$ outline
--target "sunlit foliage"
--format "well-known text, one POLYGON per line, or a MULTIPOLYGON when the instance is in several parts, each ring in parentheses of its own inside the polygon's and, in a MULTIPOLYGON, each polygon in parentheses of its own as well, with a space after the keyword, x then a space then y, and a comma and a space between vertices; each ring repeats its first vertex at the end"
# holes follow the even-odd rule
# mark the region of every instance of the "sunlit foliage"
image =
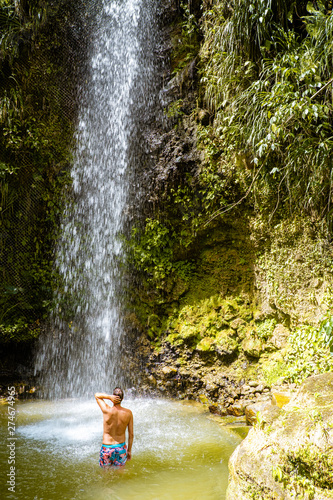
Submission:
POLYGON ((205 15, 204 27, 206 39, 201 52, 202 64, 202 83, 205 89, 204 100, 214 116, 214 126, 217 137, 222 138, 229 148, 247 155, 251 167, 258 177, 269 185, 277 205, 281 202, 288 202, 292 210, 299 209, 314 210, 320 215, 329 217, 331 212, 333 132, 332 124, 333 17, 328 5, 317 2, 254 2, 250 1, 220 2, 205 15))

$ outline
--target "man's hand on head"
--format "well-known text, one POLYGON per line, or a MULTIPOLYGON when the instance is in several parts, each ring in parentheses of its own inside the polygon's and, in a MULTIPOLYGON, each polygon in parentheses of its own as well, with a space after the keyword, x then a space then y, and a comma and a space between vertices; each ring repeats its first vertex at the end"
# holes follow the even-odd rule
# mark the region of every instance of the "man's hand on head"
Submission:
POLYGON ((105 403, 104 399, 110 400, 115 404, 120 404, 121 400, 119 396, 115 395, 110 395, 102 393, 95 393, 96 402, 100 407, 103 412, 107 412, 110 407, 105 403))
POLYGON ((120 404, 121 402, 121 400, 119 396, 115 395, 111 395, 110 398, 111 401, 115 404, 120 404))

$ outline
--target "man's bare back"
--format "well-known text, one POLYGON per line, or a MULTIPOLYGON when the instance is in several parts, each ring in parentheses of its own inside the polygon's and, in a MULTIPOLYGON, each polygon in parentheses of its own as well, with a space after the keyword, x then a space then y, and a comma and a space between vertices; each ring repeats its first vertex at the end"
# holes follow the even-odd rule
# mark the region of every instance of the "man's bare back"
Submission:
POLYGON ((131 410, 125 408, 121 406, 121 402, 123 394, 121 389, 116 388, 113 395, 110 395, 102 393, 96 393, 95 395, 96 401, 101 409, 103 414, 103 443, 102 447, 110 447, 118 445, 124 445, 126 440, 126 430, 128 427, 128 448, 126 457, 129 461, 131 458, 131 450, 134 436, 133 431, 133 416, 131 410), (108 399, 112 401, 114 407, 111 407, 105 403, 104 399, 108 399), (117 390, 120 395, 121 397, 117 394, 117 390))

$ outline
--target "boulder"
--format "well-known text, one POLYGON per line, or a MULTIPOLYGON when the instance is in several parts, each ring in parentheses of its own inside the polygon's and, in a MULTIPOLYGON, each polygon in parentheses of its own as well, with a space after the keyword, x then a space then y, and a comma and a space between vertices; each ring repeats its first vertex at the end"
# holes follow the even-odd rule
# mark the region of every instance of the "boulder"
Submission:
POLYGON ((204 337, 197 345, 195 350, 201 353, 205 353, 208 352, 212 350, 212 346, 214 342, 214 339, 210 337, 204 337))
POLYGON ((237 318, 230 322, 230 326, 233 330, 237 331, 241 329, 242 327, 246 326, 246 322, 241 318, 237 318))
POLYGON ((245 354, 251 357, 255 358, 259 358, 261 353, 263 352, 263 348, 262 344, 260 340, 252 337, 245 339, 242 343, 242 348, 245 354))
POLYGON ((153 386, 156 387, 157 383, 157 382, 154 376, 151 374, 148 378, 149 383, 153 386))
POLYGON ((333 500, 333 453, 332 449, 333 439, 333 372, 311 377, 304 382, 289 403, 281 409, 273 405, 262 411, 258 424, 250 430, 249 434, 235 450, 229 461, 229 483, 226 500, 274 499, 289 500, 295 499, 314 500, 333 500))
POLYGON ((214 383, 210 382, 206 384, 206 388, 205 386, 207 392, 212 395, 218 392, 218 386, 214 383))
POLYGON ((207 396, 204 394, 199 394, 198 397, 201 403, 205 405, 207 405, 209 401, 208 400, 207 396))
POLYGON ((238 347, 238 343, 237 342, 232 336, 228 334, 228 331, 221 331, 223 332, 219 332, 215 340, 214 345, 215 350, 218 354, 218 355, 222 357, 226 356, 227 357, 235 353, 238 347))
POLYGON ((250 389, 250 386, 249 386, 245 384, 241 387, 241 394, 245 394, 244 395, 249 393, 250 389))
POLYGON ((209 411, 214 414, 222 416, 226 416, 227 414, 227 409, 222 406, 218 404, 214 403, 208 406, 209 410, 209 411))
POLYGON ((270 402, 258 402, 260 403, 256 403, 248 405, 245 409, 245 411, 246 421, 248 425, 254 425, 257 421, 257 415, 259 411, 261 415, 265 410, 269 410, 271 406, 272 406, 270 402))
POLYGON ((280 324, 277 324, 273 332, 272 336, 267 343, 267 346, 276 349, 282 349, 286 347, 288 338, 290 334, 290 331, 284 325, 280 324))
POLYGON ((171 378, 177 375, 177 370, 175 367, 169 366, 164 366, 161 371, 162 371, 162 374, 163 378, 171 378))
POLYGON ((243 402, 238 402, 236 403, 235 403, 231 406, 228 409, 228 414, 233 415, 237 417, 242 416, 245 414, 245 406, 243 402))

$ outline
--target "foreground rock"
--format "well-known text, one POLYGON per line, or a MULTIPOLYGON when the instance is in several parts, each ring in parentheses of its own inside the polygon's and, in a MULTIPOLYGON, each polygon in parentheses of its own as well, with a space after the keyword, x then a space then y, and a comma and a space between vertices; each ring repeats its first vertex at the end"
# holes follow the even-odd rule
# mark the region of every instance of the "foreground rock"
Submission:
POLYGON ((333 372, 320 375, 311 377, 304 382, 289 404, 280 408, 275 405, 268 406, 258 415, 258 423, 250 431, 246 439, 237 447, 229 462, 230 475, 227 500, 249 500, 254 498, 258 500, 289 500, 297 498, 307 500, 324 500, 333 499, 333 372))

